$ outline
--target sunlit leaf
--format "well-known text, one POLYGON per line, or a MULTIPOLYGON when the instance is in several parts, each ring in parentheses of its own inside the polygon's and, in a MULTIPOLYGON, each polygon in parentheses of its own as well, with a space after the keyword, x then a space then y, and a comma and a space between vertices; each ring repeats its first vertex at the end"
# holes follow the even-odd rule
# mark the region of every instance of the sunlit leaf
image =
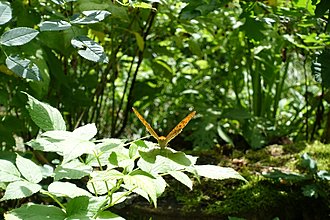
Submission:
POLYGON ((85 36, 78 36, 71 40, 71 43, 74 47, 79 48, 78 53, 83 57, 91 61, 95 62, 99 62, 108 63, 108 58, 105 53, 103 47, 98 44, 89 38, 85 36))
POLYGON ((40 32, 31 28, 25 27, 19 27, 10 30, 2 34, 2 35, 0 38, 0 44, 7 46, 17 46, 25 44, 29 42, 36 37, 39 33, 40 32))
POLYGON ((33 97, 26 93, 25 94, 27 95, 28 99, 28 103, 27 108, 32 119, 41 129, 45 131, 58 130, 66 130, 66 128, 64 120, 62 117, 60 112, 55 108, 45 103, 41 102, 33 97))
POLYGON ((2 25, 6 23, 11 20, 12 16, 12 10, 10 6, 10 3, 8 2, 0 1, 0 25, 2 25))
POLYGON ((30 182, 34 183, 38 183, 42 180, 42 176, 41 169, 40 167, 30 160, 23 157, 17 154, 16 160, 16 164, 21 174, 30 182))
POLYGON ((6 58, 6 63, 7 67, 11 70, 17 75, 23 78, 40 81, 41 80, 41 76, 39 70, 39 69, 36 64, 32 63, 32 61, 28 59, 22 59, 18 56, 10 56, 6 58))
POLYGON ((51 205, 43 205, 37 204, 29 203, 23 205, 19 208, 14 209, 4 214, 6 220, 16 220, 20 219, 29 220, 40 220, 44 219, 55 220, 61 220, 65 219, 66 215, 66 213, 59 208, 51 205))
POLYGON ((21 180, 19 171, 18 170, 14 164, 9 161, 0 159, 0 182, 9 182, 21 180))
POLYGON ((33 183, 26 181, 17 181, 9 183, 7 187, 4 195, 1 199, 0 201, 15 199, 19 199, 28 197, 41 190, 41 186, 39 184, 33 183))
POLYGON ((72 20, 71 21, 72 24, 91 24, 99 22, 103 20, 109 15, 110 15, 110 12, 102 10, 92 10, 88 11, 83 11, 81 15, 77 17, 72 20))
POLYGON ((77 160, 74 160, 67 163, 63 164, 62 164, 56 167, 55 171, 55 175, 54 180, 56 181, 64 178, 69 179, 79 179, 90 174, 92 171, 92 167, 84 164, 77 160))
POLYGON ((246 181, 239 173, 232 168, 216 166, 214 165, 195 165, 195 169, 197 170, 198 175, 209 178, 213 179, 217 179, 219 180, 231 178, 238 179, 246 181))
POLYGON ((65 21, 61 20, 62 21, 45 21, 41 23, 40 24, 40 30, 43 31, 59 31, 69 29, 71 26, 71 24, 65 21))
POLYGON ((53 194, 60 197, 66 197, 73 198, 79 196, 91 196, 91 194, 85 190, 76 186, 75 184, 67 182, 52 182, 48 187, 48 191, 53 194))

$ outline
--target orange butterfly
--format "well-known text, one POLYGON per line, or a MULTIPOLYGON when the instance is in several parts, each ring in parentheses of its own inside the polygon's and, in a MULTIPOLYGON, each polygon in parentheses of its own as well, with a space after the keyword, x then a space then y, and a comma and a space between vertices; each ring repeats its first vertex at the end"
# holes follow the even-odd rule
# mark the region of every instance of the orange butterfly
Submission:
POLYGON ((132 108, 134 112, 139 119, 143 124, 151 135, 157 140, 160 147, 161 148, 165 148, 172 139, 176 137, 179 133, 181 133, 183 129, 194 116, 195 116, 196 112, 196 111, 191 112, 191 113, 182 120, 166 137, 162 136, 158 136, 156 132, 154 130, 150 125, 143 117, 135 108, 132 108))

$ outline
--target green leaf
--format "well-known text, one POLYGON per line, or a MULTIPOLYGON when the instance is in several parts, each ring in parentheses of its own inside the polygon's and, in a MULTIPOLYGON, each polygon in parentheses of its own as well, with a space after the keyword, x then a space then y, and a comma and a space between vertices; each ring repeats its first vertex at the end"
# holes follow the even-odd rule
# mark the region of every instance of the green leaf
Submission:
POLYGON ((89 203, 89 197, 85 196, 80 196, 72 199, 68 202, 66 207, 66 211, 68 218, 72 218, 73 216, 77 217, 79 215, 85 217, 86 217, 88 205, 89 203))
POLYGON ((41 186, 37 184, 25 181, 15 181, 17 182, 13 182, 9 183, 6 189, 4 196, 0 201, 8 200, 13 199, 19 199, 28 197, 41 190, 41 186))
POLYGON ((38 31, 31 28, 25 27, 19 27, 10 30, 2 34, 2 35, 0 38, 0 44, 7 46, 16 46, 23 45, 29 42, 37 36, 39 32, 38 31))
POLYGON ((107 219, 114 220, 125 220, 125 219, 109 211, 104 211, 100 213, 96 219, 97 220, 103 220, 107 219))
POLYGON ((20 155, 17 154, 16 160, 16 164, 18 168, 22 175, 23 176, 30 182, 35 183, 39 183, 42 179, 42 177, 41 168, 30 160, 20 156, 20 155))
POLYGON ((100 195, 107 193, 107 191, 115 186, 117 180, 123 178, 124 174, 123 174, 116 170, 112 169, 104 171, 95 171, 91 173, 91 177, 87 184, 87 187, 90 192, 96 193, 100 195))
MULTIPOLYGON (((79 139, 82 138, 81 133, 77 132, 77 133, 65 131, 61 131, 55 130, 57 131, 49 131, 45 132, 40 136, 45 136, 49 138, 45 143, 46 143, 48 147, 53 147, 54 150, 59 150, 58 154, 63 155, 63 163, 66 163, 84 154, 92 154, 95 149, 95 145, 93 141, 84 140, 85 138, 89 138, 94 135, 94 131, 92 130, 93 133, 87 134, 86 133, 86 137, 83 137, 84 139, 79 139), (49 141, 58 146, 56 146, 56 147, 49 144, 49 143, 46 142, 49 141)), ((83 129, 82 129, 81 131, 87 131, 83 129)), ((37 142, 36 147, 38 147, 37 142)))
POLYGON ((14 165, 14 164, 9 161, 0 159, 0 182, 11 182, 21 180, 19 171, 17 169, 14 165))
POLYGON ((132 143, 129 148, 129 158, 132 159, 137 155, 138 150, 138 146, 134 143, 132 143))
POLYGON ((71 21, 72 24, 93 24, 99 22, 103 20, 109 15, 110 15, 110 12, 103 10, 91 10, 87 11, 83 11, 81 15, 77 17, 72 20, 71 21))
POLYGON ((99 62, 108 63, 108 58, 104 52, 104 51, 103 47, 95 42, 89 38, 85 36, 78 36, 71 40, 71 44, 76 48, 79 48, 78 53, 78 54, 86 59, 87 59, 94 62, 99 62))
POLYGON ((234 144, 232 140, 223 130, 220 124, 218 124, 217 129, 218 134, 220 138, 221 138, 226 142, 232 145, 233 147, 234 145, 234 144))
POLYGON ((153 4, 141 2, 136 2, 138 3, 133 3, 133 7, 140 8, 148 9, 152 9, 153 8, 152 5, 153 4))
POLYGON ((90 140, 95 137, 95 136, 97 133, 97 129, 94 123, 90 123, 92 124, 87 124, 83 126, 79 127, 72 132, 75 138, 83 140, 90 140))
POLYGON ((301 157, 302 159, 301 164, 303 167, 308 169, 308 170, 314 174, 317 172, 317 165, 316 161, 311 158, 307 153, 304 153, 301 157))
POLYGON ((37 139, 27 142, 26 144, 31 147, 35 150, 38 150, 46 152, 55 152, 60 155, 63 155, 63 151, 62 146, 53 140, 49 138, 45 137, 38 137, 37 139))
POLYGON ((208 177, 206 178, 215 179, 221 180, 224 179, 232 178, 241 180, 246 181, 238 172, 231 168, 223 167, 212 165, 195 165, 195 168, 199 176, 208 177))
POLYGON ((11 20, 12 16, 12 10, 10 6, 10 4, 11 3, 7 2, 0 1, 0 25, 2 25, 6 23, 11 20))
POLYGON ((277 180, 284 179, 290 181, 302 181, 307 179, 307 177, 303 175, 292 172, 290 173, 286 173, 279 170, 278 170, 271 171, 273 172, 263 174, 265 177, 277 180))
POLYGON ((5 62, 6 62, 7 67, 11 70, 17 75, 23 78, 28 79, 40 81, 41 79, 41 77, 38 66, 36 64, 32 63, 32 61, 28 59, 22 59, 18 56, 10 56, 8 57, 7 57, 5 62))
POLYGON ((121 149, 125 149, 127 150, 124 146, 125 140, 121 139, 115 139, 111 138, 113 139, 105 139, 101 140, 100 139, 101 143, 96 144, 94 152, 96 156, 97 154, 97 160, 94 154, 87 155, 86 162, 86 164, 93 166, 100 166, 108 165, 109 163, 108 159, 112 151, 121 151, 121 149))
POLYGON ((61 20, 59 21, 47 21, 40 23, 40 30, 43 31, 59 31, 69 29, 71 26, 71 24, 65 21, 61 20))
POLYGON ((330 178, 330 173, 329 172, 324 170, 320 170, 317 174, 318 177, 323 180, 328 180, 329 182, 330 178))
POLYGON ((36 124, 39 127, 43 130, 47 131, 54 130, 66 130, 64 119, 62 117, 59 111, 51 106, 45 103, 39 101, 27 93, 22 92, 28 96, 28 104, 27 108, 32 119, 36 124))
POLYGON ((148 173, 140 170, 136 170, 129 174, 130 175, 125 175, 123 179, 125 184, 124 188, 125 187, 128 187, 128 189, 132 189, 136 187, 137 187, 138 190, 134 190, 134 191, 147 199, 144 194, 145 193, 149 196, 152 202, 154 203, 155 207, 157 207, 157 192, 155 184, 155 178, 153 177, 148 173), (144 192, 144 193, 141 193, 141 191, 144 192))
POLYGON ((51 220, 64 220, 66 216, 66 214, 60 208, 50 205, 42 205, 30 203, 28 203, 19 208, 15 209, 12 210, 5 214, 4 215, 7 220, 11 219, 12 220, 16 219, 33 220, 46 220, 44 219, 51 220))
POLYGON ((80 196, 86 196, 91 197, 91 194, 85 190, 76 186, 75 184, 66 182, 52 182, 48 187, 48 191, 53 194, 59 197, 68 197, 72 198, 80 196))
POLYGON ((169 171, 169 174, 177 180, 188 187, 191 191, 192 190, 192 186, 193 184, 190 178, 184 173, 180 171, 169 171))
POLYGON ((138 47, 139 47, 139 50, 142 51, 144 50, 144 44, 145 44, 144 40, 140 34, 136 32, 133 32, 136 38, 138 47))
POLYGON ((92 167, 84 164, 77 160, 74 160, 67 163, 57 166, 55 170, 55 175, 54 180, 57 181, 64 178, 69 179, 79 179, 90 174, 92 171, 92 167))

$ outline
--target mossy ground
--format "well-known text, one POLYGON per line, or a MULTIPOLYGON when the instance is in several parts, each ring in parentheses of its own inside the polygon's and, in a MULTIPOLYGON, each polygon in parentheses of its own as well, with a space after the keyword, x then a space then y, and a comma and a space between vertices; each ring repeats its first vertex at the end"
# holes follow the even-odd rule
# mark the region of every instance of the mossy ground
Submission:
POLYGON ((248 180, 248 184, 238 180, 229 179, 221 181, 202 179, 201 185, 196 182, 192 191, 174 180, 169 181, 170 186, 163 196, 159 200, 159 205, 161 210, 168 210, 175 213, 179 213, 180 216, 196 214, 206 217, 202 219, 213 219, 228 219, 228 216, 234 216, 249 219, 325 219, 329 217, 330 211, 330 181, 321 182, 316 183, 322 188, 324 192, 323 196, 313 197, 307 197, 303 195, 302 188, 306 182, 300 183, 294 183, 283 181, 275 181, 265 178, 261 173, 266 173, 276 169, 285 172, 303 173, 299 166, 301 155, 306 152, 316 161, 319 170, 326 170, 330 171, 330 145, 325 145, 318 142, 310 144, 302 143, 287 145, 272 145, 259 150, 250 150, 243 152, 234 150, 230 156, 224 156, 220 154, 218 149, 200 154, 199 164, 217 164, 221 166, 233 167, 235 169, 248 180))

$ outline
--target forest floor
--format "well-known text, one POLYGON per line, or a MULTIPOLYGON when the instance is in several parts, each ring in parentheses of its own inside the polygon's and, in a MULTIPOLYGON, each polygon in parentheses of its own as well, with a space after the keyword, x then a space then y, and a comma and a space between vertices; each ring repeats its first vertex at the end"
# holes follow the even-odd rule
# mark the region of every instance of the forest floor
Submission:
POLYGON ((218 180, 202 179, 201 183, 195 181, 193 191, 172 179, 168 179, 169 186, 165 192, 158 200, 158 208, 156 209, 141 198, 136 198, 128 205, 115 211, 128 219, 150 219, 150 216, 154 220, 179 219, 251 219, 330 219, 330 181, 318 178, 303 167, 301 156, 306 152, 317 164, 317 171, 324 170, 330 171, 330 146, 316 142, 312 144, 303 143, 283 145, 271 145, 259 150, 252 150, 242 151, 233 149, 224 155, 224 149, 219 147, 211 150, 193 154, 199 157, 198 164, 210 164, 233 168, 248 180, 248 183, 236 179, 218 180), (274 173, 273 178, 266 178, 267 173, 274 173))

